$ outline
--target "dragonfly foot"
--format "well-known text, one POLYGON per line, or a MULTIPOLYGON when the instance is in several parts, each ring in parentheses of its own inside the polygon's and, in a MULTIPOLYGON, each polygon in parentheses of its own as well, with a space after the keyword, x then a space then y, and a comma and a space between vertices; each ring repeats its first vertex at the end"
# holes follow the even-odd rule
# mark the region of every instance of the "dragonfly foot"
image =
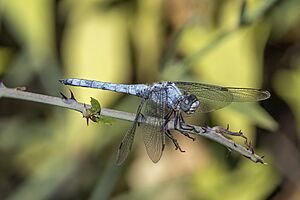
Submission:
POLYGON ((181 113, 180 113, 176 115, 175 119, 175 123, 174 124, 176 128, 178 124, 179 125, 179 129, 188 131, 192 131, 197 133, 201 132, 198 130, 193 126, 185 123, 184 119, 181 113))
POLYGON ((201 127, 202 131, 202 133, 207 133, 208 131, 208 126, 204 127, 201 127))
POLYGON ((188 133, 183 132, 182 134, 192 140, 195 141, 195 138, 190 136, 188 133))
POLYGON ((187 130, 192 131, 198 133, 200 133, 200 131, 196 129, 193 125, 185 124, 186 123, 181 123, 180 126, 183 130, 187 130))
POLYGON ((176 150, 180 149, 178 150, 183 153, 187 151, 181 149, 179 145, 178 148, 176 150))
POLYGON ((194 128, 195 127, 184 123, 179 123, 179 128, 176 128, 176 130, 183 134, 185 136, 193 140, 194 142, 195 140, 195 138, 190 136, 189 134, 184 131, 193 131, 197 133, 199 133, 199 131, 194 128))
POLYGON ((175 150, 179 150, 181 152, 185 152, 184 149, 183 151, 179 144, 177 140, 172 136, 169 130, 168 131, 167 129, 166 134, 172 141, 175 146, 175 150))

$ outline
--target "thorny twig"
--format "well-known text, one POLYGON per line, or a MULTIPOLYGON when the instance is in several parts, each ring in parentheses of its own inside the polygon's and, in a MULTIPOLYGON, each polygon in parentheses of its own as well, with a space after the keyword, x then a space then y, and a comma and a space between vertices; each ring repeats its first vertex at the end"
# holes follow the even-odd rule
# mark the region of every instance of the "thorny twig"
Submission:
MULTIPOLYGON (((218 126, 214 127, 202 127, 191 125, 189 125, 194 127, 194 129, 188 130, 177 130, 179 131, 202 136, 217 142, 223 145, 232 150, 237 152, 247 158, 256 163, 260 163, 264 164, 263 158, 255 153, 251 143, 246 138, 241 131, 235 132, 230 131, 228 126, 226 129, 218 126), (241 145, 236 143, 230 139, 228 139, 228 135, 233 136, 239 136, 245 138, 245 147, 241 145)), ((95 116, 87 115, 87 110, 91 108, 91 105, 86 104, 78 102, 75 98, 71 92, 71 98, 67 98, 66 96, 61 93, 62 98, 45 95, 28 92, 23 89, 17 88, 9 88, 5 87, 1 81, 0 83, 0 98, 2 97, 18 99, 47 104, 61 107, 77 111, 83 114, 85 118, 93 120, 95 116)), ((102 108, 100 114, 103 116, 115 118, 128 121, 135 121, 135 114, 106 108, 102 108)), ((152 117, 144 116, 143 119, 139 118, 139 122, 150 123, 154 118, 152 117)), ((172 119, 167 125, 169 130, 174 129, 174 121, 172 119)))

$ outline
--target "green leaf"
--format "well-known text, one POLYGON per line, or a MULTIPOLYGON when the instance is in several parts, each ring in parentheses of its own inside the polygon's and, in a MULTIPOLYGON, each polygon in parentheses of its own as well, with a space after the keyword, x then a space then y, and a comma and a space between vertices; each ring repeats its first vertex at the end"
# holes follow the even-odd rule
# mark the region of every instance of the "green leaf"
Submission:
POLYGON ((113 119, 109 117, 101 116, 100 117, 98 121, 99 122, 103 123, 107 125, 112 125, 112 123, 113 119))
POLYGON ((87 110, 88 112, 88 116, 86 117, 94 122, 99 123, 99 122, 103 123, 107 125, 111 125, 112 123, 112 119, 108 117, 102 116, 101 115, 101 106, 98 100, 95 99, 91 97, 90 104, 91 102, 91 108, 87 110))
POLYGON ((91 106, 90 110, 92 113, 93 114, 102 112, 101 111, 101 106, 98 100, 95 99, 91 97, 90 104, 91 102, 91 106))

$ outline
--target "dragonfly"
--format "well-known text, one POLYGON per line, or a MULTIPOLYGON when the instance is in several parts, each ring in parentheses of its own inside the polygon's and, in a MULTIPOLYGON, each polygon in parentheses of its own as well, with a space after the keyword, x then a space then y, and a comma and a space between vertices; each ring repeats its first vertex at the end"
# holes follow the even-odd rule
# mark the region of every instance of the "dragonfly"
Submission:
POLYGON ((195 139, 188 134, 183 130, 194 130, 194 127, 185 123, 183 116, 190 115, 197 113, 206 113, 223 108, 234 102, 254 102, 264 100, 270 98, 270 93, 266 90, 250 88, 226 87, 194 82, 158 82, 150 84, 119 84, 92 80, 70 78, 60 80, 60 82, 66 85, 94 88, 133 95, 141 98, 141 103, 138 105, 134 121, 129 129, 125 134, 118 148, 116 164, 120 165, 126 160, 131 150, 137 127, 143 134, 143 139, 148 156, 155 164, 160 160, 165 147, 166 139, 164 138, 169 138, 175 144, 175 149, 184 152, 181 148, 176 139, 171 133, 167 126, 171 119, 174 121, 174 127, 187 137, 194 140, 195 139), (148 116, 154 118, 149 122, 138 122, 141 116, 148 116))

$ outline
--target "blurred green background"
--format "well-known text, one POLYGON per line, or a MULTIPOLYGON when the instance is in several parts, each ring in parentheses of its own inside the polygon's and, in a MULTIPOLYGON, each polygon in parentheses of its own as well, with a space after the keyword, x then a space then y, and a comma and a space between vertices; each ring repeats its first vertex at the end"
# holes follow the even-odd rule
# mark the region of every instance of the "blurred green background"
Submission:
MULTIPOLYGON (((229 124, 232 130, 241 130, 254 142, 257 153, 264 156, 268 165, 256 164, 216 143, 200 137, 194 142, 175 133, 185 153, 174 151, 173 145, 169 142, 159 163, 153 164, 147 156, 140 134, 136 136, 134 146, 128 160, 120 168, 114 164, 118 146, 130 123, 113 119, 112 125, 94 124, 88 125, 79 113, 52 106, 10 99, 0 99, 0 199, 173 199, 246 199, 300 199, 300 146, 299 141, 300 107, 300 0, 294 0, 144 0, 26 0, 0 0, 0 79, 9 87, 26 86, 29 91, 56 96, 63 90, 66 94, 68 88, 59 84, 58 79, 70 77, 91 79, 119 83, 148 83, 165 80, 180 80, 202 82, 227 86, 264 88, 271 92, 272 98, 258 104, 236 104, 203 116, 196 121, 198 125, 223 126, 229 124)), ((134 113, 139 102, 138 98, 104 91, 71 87, 78 101, 89 103, 90 97, 97 98, 103 107, 111 108, 134 113)))

